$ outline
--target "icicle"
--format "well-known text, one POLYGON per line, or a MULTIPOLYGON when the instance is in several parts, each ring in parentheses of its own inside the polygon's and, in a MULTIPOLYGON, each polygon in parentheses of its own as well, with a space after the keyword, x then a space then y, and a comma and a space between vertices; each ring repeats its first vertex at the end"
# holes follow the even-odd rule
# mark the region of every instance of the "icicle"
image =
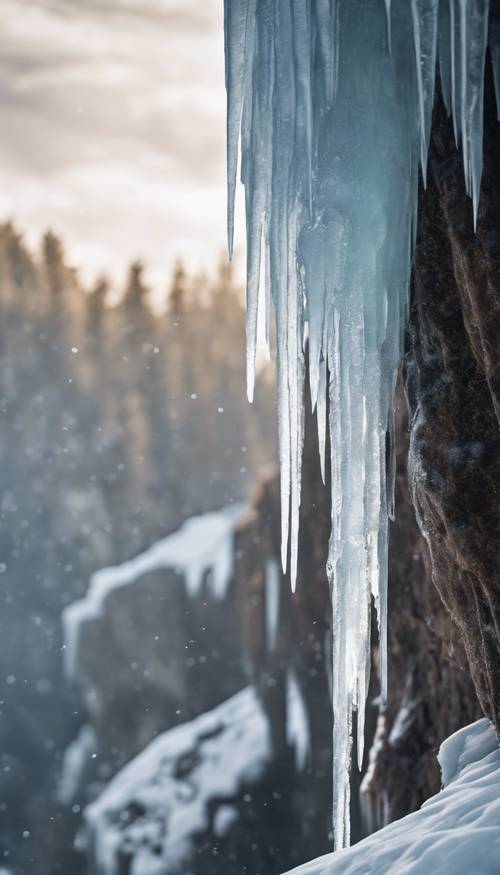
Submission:
POLYGON ((500 26, 498 22, 495 21, 496 27, 490 26, 490 35, 489 39, 491 60, 493 73, 497 110, 497 117, 500 122, 500 26))
POLYGON ((227 119, 227 167, 228 189, 228 244, 229 256, 232 258, 234 230, 234 211, 238 156, 239 133, 243 102, 245 68, 247 52, 251 56, 251 38, 255 17, 256 0, 224 0, 224 18, 226 61, 227 119))
POLYGON ((473 208, 474 228, 476 228, 482 170, 483 140, 483 114, 485 58, 488 36, 488 24, 489 0, 460 0, 462 29, 461 34, 462 60, 462 125, 463 135, 462 142, 466 188, 472 198, 473 208))
POLYGON ((449 117, 451 115, 452 105, 451 78, 451 60, 450 53, 451 49, 450 40, 450 13, 449 0, 441 0, 439 7, 438 51, 439 69, 441 88, 444 104, 449 117))
POLYGON ((327 416, 326 407, 326 385, 327 381, 326 366, 326 361, 322 360, 319 369, 318 395, 316 409, 318 437, 318 444, 322 482, 325 486, 326 480, 326 420, 327 416))
MULTIPOLYGON (((381 694, 387 695, 387 585, 389 516, 394 515, 394 445, 393 400, 407 317, 409 277, 416 236, 419 157, 425 179, 434 98, 437 46, 445 104, 453 119, 456 142, 462 147, 466 188, 471 192, 476 220, 481 176, 483 79, 488 23, 488 0, 384 0, 362 0, 356 4, 327 0, 227 0, 225 17, 228 102, 228 142, 229 244, 231 252, 239 125, 247 226, 248 394, 252 397, 260 277, 265 264, 266 334, 270 339, 270 315, 274 317, 277 366, 281 487, 282 565, 285 571, 290 556, 290 583, 295 590, 298 545, 305 367, 303 340, 307 337, 312 408, 316 410, 321 471, 325 480, 326 427, 329 435, 331 479, 331 533, 327 568, 333 611, 334 811, 335 847, 349 842, 349 781, 353 711, 357 712, 358 765, 362 766, 365 702, 369 683, 371 610, 375 604, 379 633, 381 694)), ((492 34, 490 40, 498 100, 500 87, 500 40, 492 34)))
POLYGON ((472 197, 474 227, 476 228, 482 168, 484 76, 485 60, 488 37, 489 0, 449 0, 448 10, 441 15, 440 24, 445 30, 449 23, 449 43, 445 31, 440 36, 440 56, 443 66, 442 78, 445 104, 450 103, 456 141, 462 148, 466 192, 472 197), (449 72, 445 69, 448 62, 449 72))
POLYGON ((427 171, 427 154, 429 145, 435 82, 436 52, 437 45, 439 0, 411 0, 418 92, 420 131, 420 155, 423 178, 425 184, 427 171))
POLYGON ((458 35, 456 20, 456 12, 455 8, 456 0, 448 0, 449 4, 450 42, 451 86, 451 103, 454 133, 457 147, 460 142, 461 128, 460 130, 461 114, 459 110, 458 89, 458 74, 457 61, 460 57, 457 44, 458 39, 458 35))
MULTIPOLYGON (((335 91, 337 58, 336 43, 335 10, 332 15, 332 8, 330 0, 317 0, 317 17, 316 21, 318 38, 320 47, 321 57, 324 79, 324 85, 326 97, 326 103, 328 107, 332 107, 335 91)), ((333 0, 335 5, 337 0, 333 0)))
POLYGON ((387 38, 389 54, 392 54, 392 34, 391 11, 391 0, 384 0, 385 6, 386 18, 387 34, 387 38))

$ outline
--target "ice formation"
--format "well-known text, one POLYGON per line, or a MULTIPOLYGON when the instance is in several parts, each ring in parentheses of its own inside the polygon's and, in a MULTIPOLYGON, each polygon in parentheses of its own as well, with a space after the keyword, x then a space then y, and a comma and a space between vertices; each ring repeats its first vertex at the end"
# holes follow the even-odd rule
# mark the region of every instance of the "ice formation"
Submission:
MULTIPOLYGON (((332 527, 328 564, 334 623, 334 831, 336 848, 349 842, 349 776, 352 712, 358 710, 357 761, 363 758, 364 710, 369 678, 371 602, 376 606, 380 636, 382 696, 386 696, 386 598, 388 521, 393 508, 393 397, 405 326, 410 269, 415 237, 419 164, 425 179, 438 62, 445 104, 452 115, 457 143, 462 149, 466 187, 472 198, 471 220, 477 221, 481 173, 483 83, 488 34, 488 0, 359 0, 225 0, 228 173, 228 238, 230 254, 233 248, 234 202, 239 156, 244 187, 247 230, 247 304, 248 396, 253 397, 258 308, 265 305, 268 340, 272 311, 277 354, 282 516, 282 561, 285 568, 289 556, 292 589, 296 580, 306 342, 312 402, 317 411, 321 464, 324 472, 327 415, 331 450, 332 527)), ((500 38, 490 33, 497 95, 500 89, 500 38)))
POLYGON ((388 875, 437 875, 490 875, 497 872, 500 855, 500 750, 493 726, 485 718, 458 731, 442 744, 438 757, 442 774, 443 790, 425 802, 421 809, 387 826, 350 848, 338 853, 327 855, 294 870, 289 875, 388 875))

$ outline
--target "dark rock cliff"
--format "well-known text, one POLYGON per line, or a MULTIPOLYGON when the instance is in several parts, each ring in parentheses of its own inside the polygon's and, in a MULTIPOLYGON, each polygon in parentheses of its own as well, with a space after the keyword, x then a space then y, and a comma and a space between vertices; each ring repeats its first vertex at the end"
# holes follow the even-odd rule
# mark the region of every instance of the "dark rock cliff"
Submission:
POLYGON ((429 547, 433 581, 463 641, 477 694, 485 714, 500 728, 500 292, 500 126, 497 121, 491 70, 488 62, 486 72, 484 167, 477 230, 474 234, 471 203, 465 192, 461 153, 455 148, 452 127, 441 102, 436 105, 429 160, 428 187, 420 193, 418 238, 414 272, 410 326, 410 349, 406 363, 406 385, 412 416, 409 463, 413 499, 421 527, 429 547))

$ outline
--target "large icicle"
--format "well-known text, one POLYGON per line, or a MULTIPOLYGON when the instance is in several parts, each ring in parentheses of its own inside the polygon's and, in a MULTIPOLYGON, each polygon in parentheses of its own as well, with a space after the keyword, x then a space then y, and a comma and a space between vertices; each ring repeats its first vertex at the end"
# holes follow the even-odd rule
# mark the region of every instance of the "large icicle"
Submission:
MULTIPOLYGON (((276 333, 282 513, 282 567, 289 561, 292 589, 296 581, 306 343, 308 348, 311 397, 317 412, 321 463, 324 476, 327 420, 330 439, 332 522, 328 564, 333 614, 334 796, 334 832, 336 848, 349 843, 349 778, 352 714, 356 709, 358 765, 363 760, 364 710, 369 681, 371 609, 375 604, 379 627, 382 696, 386 693, 387 544, 389 515, 393 514, 393 431, 393 397, 404 332, 411 261, 415 236, 419 162, 425 177, 430 136, 438 48, 445 103, 453 115, 457 142, 462 146, 467 190, 472 194, 474 221, 477 216, 481 170, 483 77, 488 33, 488 0, 357 0, 225 0, 228 119, 229 240, 231 248, 239 141, 247 221, 248 391, 252 398, 260 275, 265 265, 267 300, 272 304, 276 333)), ((497 87, 500 80, 498 34, 491 40, 497 87)))

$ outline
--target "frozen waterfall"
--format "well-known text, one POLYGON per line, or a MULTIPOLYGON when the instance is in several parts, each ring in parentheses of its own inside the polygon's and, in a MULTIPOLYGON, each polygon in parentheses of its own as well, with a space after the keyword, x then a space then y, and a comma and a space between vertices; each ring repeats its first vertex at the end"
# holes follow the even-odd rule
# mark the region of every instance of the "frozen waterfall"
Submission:
MULTIPOLYGON (((466 188, 471 197, 471 221, 476 221, 481 177, 483 81, 488 35, 488 0, 360 0, 225 0, 226 76, 228 99, 228 232, 230 253, 233 246, 234 200, 239 163, 245 192, 247 235, 247 309, 248 395, 252 399, 259 299, 266 312, 268 337, 274 332, 277 353, 282 516, 282 559, 295 589, 304 416, 305 347, 308 343, 310 392, 317 416, 323 471, 327 417, 331 450, 332 527, 328 563, 334 621, 334 831, 336 848, 349 843, 349 775, 352 711, 358 711, 358 763, 363 757, 364 709, 369 680, 371 604, 375 603, 380 635, 382 696, 386 693, 387 537, 393 502, 393 396, 405 329, 410 269, 415 237, 419 164, 425 181, 437 65, 440 72, 444 101, 453 118, 456 142, 462 148, 466 188)), ((500 89, 500 37, 490 34, 496 86, 500 89)))

